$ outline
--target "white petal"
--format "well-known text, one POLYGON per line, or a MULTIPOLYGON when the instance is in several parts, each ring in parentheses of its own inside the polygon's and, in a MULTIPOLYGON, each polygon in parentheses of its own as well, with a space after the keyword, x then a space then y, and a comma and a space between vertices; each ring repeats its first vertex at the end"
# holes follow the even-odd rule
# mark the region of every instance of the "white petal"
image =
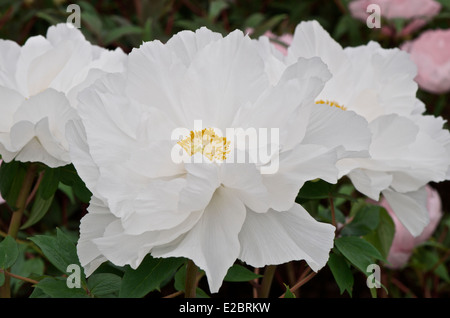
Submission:
POLYGON ((241 250, 239 258, 250 265, 256 267, 261 267, 271 264, 279 264, 295 260, 305 260, 312 269, 316 272, 326 265, 333 244, 335 227, 329 224, 317 222, 306 210, 296 203, 289 211, 279 212, 272 210, 266 213, 255 213, 248 210, 244 225, 239 235, 239 240, 241 244, 241 250))
POLYGON ((300 145, 290 151, 282 152, 279 159, 279 171, 275 174, 263 174, 264 183, 268 190, 271 206, 274 209, 278 211, 284 211, 291 208, 300 189, 306 181, 313 180, 319 178, 331 183, 336 183, 339 171, 336 166, 337 157, 337 153, 336 149, 313 145, 300 145))
POLYGON ((394 212, 400 221, 411 234, 415 237, 420 235, 429 222, 429 214, 427 208, 427 195, 426 188, 424 187, 416 191, 405 193, 401 193, 388 189, 383 191, 383 194, 394 212))
POLYGON ((257 40, 253 40, 258 49, 259 54, 262 56, 265 64, 265 70, 269 77, 271 83, 274 85, 278 82, 286 67, 283 54, 275 48, 273 44, 267 36, 260 36, 257 40))
POLYGON ((103 202, 95 197, 92 197, 88 210, 89 213, 84 216, 81 220, 80 227, 80 237, 77 244, 77 253, 81 264, 84 268, 87 276, 91 275, 101 264, 107 260, 102 254, 93 242, 94 239, 102 237, 105 230, 108 225, 117 220, 115 216, 111 214, 103 202))
POLYGON ((347 151, 351 152, 368 151, 371 140, 371 133, 368 127, 368 122, 362 117, 351 111, 345 111, 328 105, 318 104, 313 108, 305 137, 301 143, 321 145, 329 147, 334 147, 343 146, 347 151))
POLYGON ((149 254, 154 247, 171 242, 184 233, 192 228, 198 221, 204 211, 197 211, 191 214, 183 223, 173 229, 160 231, 146 232, 139 235, 134 235, 126 234, 119 219, 111 223, 104 228, 104 232, 101 236, 90 239, 103 256, 114 264, 118 266, 130 265, 134 270, 138 267, 146 255, 149 254))
POLYGON ((0 39, 0 85, 12 89, 18 89, 16 82, 15 76, 17 66, 17 62, 20 55, 20 47, 17 43, 13 41, 0 39))
POLYGON ((317 96, 323 88, 326 82, 331 76, 325 64, 318 58, 305 59, 301 58, 295 63, 289 66, 283 73, 277 85, 266 90, 254 104, 249 104, 239 110, 238 114, 233 122, 233 126, 242 128, 259 127, 279 129, 280 133, 280 143, 284 150, 290 149, 301 141, 305 133, 310 117, 311 109, 317 96))
POLYGON ((385 115, 379 117, 370 123, 369 127, 373 136, 370 148, 370 153, 373 158, 379 160, 394 160, 402 157, 406 153, 408 153, 408 147, 414 142, 419 131, 419 127, 407 118, 393 114, 391 115, 385 115))
POLYGON ((19 89, 22 95, 28 97, 30 96, 30 94, 28 86, 29 68, 35 59, 44 54, 48 51, 52 49, 51 43, 44 37, 39 35, 40 36, 34 36, 29 38, 21 48, 19 58, 17 63, 16 76, 16 81, 19 89))
POLYGON ((182 107, 189 124, 193 125, 195 120, 202 120, 205 126, 221 129, 223 131, 231 125, 238 109, 246 103, 255 101, 268 86, 268 79, 264 71, 264 64, 250 38, 243 35, 241 31, 236 30, 222 40, 211 43, 198 52, 189 67, 182 82, 181 93, 182 107))
POLYGON ((319 57, 326 63, 333 74, 336 74, 340 68, 344 65, 347 59, 342 47, 329 35, 317 21, 305 21, 307 22, 302 22, 296 27, 291 45, 288 49, 288 58, 291 62, 301 57, 308 58, 315 57, 319 57))
POLYGON ((175 179, 168 181, 156 180, 151 182, 137 194, 135 198, 130 198, 129 202, 125 205, 126 209, 122 209, 121 214, 115 210, 115 214, 121 217, 121 221, 126 234, 138 235, 150 231, 159 231, 174 228, 188 218, 193 209, 187 210, 182 210, 178 209, 178 203, 181 190, 185 185, 184 179, 175 179))
POLYGON ((391 174, 381 171, 375 171, 364 169, 356 169, 347 174, 348 176, 357 190, 372 199, 378 201, 380 194, 380 192, 388 188, 391 183, 393 178, 391 174))
MULTIPOLYGON (((216 164, 208 162, 196 162, 192 163, 186 163, 185 168, 187 172, 186 177, 186 185, 180 192, 178 209, 184 211, 190 211, 203 210, 209 203, 216 189, 220 186, 219 171, 218 167, 216 164)), ((194 161, 197 157, 201 157, 207 160, 201 154, 194 155, 194 161)))
POLYGON ((204 27, 202 27, 194 32, 190 31, 182 31, 176 34, 167 41, 166 46, 168 48, 180 58, 187 68, 188 67, 198 52, 207 45, 213 42, 223 38, 221 34, 210 30, 204 27))
POLYGON ((69 121, 66 127, 66 137, 69 143, 71 161, 74 165, 78 174, 85 183, 88 189, 92 192, 94 197, 99 197, 96 190, 96 185, 100 174, 98 166, 94 162, 89 152, 89 147, 87 140, 86 133, 81 121, 80 119, 69 121))
POLYGON ((2 101, 0 104, 0 113, 2 114, 0 117, 0 132, 9 132, 9 130, 13 124, 13 118, 14 114, 20 106, 25 99, 25 98, 15 91, 2 86, 0 86, 0 100, 2 101))
POLYGON ((125 77, 121 74, 108 74, 100 79, 94 84, 79 94, 79 99, 78 112, 83 121, 85 127, 91 155, 95 162, 100 166, 127 160, 127 157, 132 153, 131 148, 136 145, 136 132, 140 122, 140 118, 142 111, 141 107, 131 102, 124 93, 125 77))
POLYGON ((239 254, 240 246, 238 236, 245 218, 246 213, 245 208, 241 201, 230 193, 226 188, 220 187, 214 195, 210 203, 205 210, 201 218, 193 228, 181 238, 172 244, 156 248, 152 251, 152 255, 159 257, 185 257, 193 260, 195 264, 205 271, 211 292, 216 293, 219 289, 228 270, 235 261, 239 254))
POLYGON ((145 42, 139 49, 135 49, 128 55, 127 72, 128 79, 125 85, 127 95, 144 105, 157 108, 166 112, 169 116, 177 125, 183 127, 186 123, 185 114, 181 111, 179 93, 181 89, 181 82, 186 71, 186 67, 173 51, 158 41, 145 42))
POLYGON ((221 166, 220 175, 221 173, 220 180, 222 185, 234 192, 236 196, 238 196, 246 206, 256 212, 266 212, 269 208, 269 194, 267 189, 263 182, 262 176, 254 164, 248 163, 234 163, 236 164, 226 163, 221 166))

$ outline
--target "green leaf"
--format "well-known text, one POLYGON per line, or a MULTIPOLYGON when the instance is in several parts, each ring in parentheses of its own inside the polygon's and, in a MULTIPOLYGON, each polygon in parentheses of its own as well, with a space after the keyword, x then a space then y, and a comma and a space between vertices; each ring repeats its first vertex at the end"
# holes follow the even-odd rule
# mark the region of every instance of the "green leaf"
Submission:
MULTIPOLYGON (((37 245, 42 251, 49 261, 51 263, 60 271, 65 274, 67 274, 67 267, 72 264, 80 265, 77 254, 75 245, 68 235, 63 232, 57 227, 57 233, 56 237, 47 235, 38 235, 33 237, 29 239, 37 245)), ((82 275, 82 279, 85 280, 84 275, 82 275)))
POLYGON ((230 267, 224 279, 224 281, 233 282, 245 282, 258 278, 263 276, 261 275, 256 274, 243 266, 238 264, 235 264, 231 267, 230 267))
POLYGON ((37 193, 31 210, 30 215, 26 222, 19 228, 23 230, 35 224, 41 220, 49 210, 50 207, 53 201, 54 195, 47 199, 43 199, 41 195, 37 193))
POLYGON ((38 190, 40 194, 40 196, 44 199, 48 199, 54 196, 55 193, 58 188, 59 182, 60 176, 59 178, 60 173, 60 169, 48 168, 48 167, 44 170, 43 174, 44 173, 41 183, 38 190))
POLYGON ((406 24, 407 20, 402 18, 393 18, 391 19, 394 24, 395 28, 397 33, 400 33, 402 31, 406 24))
POLYGON ((144 30, 140 27, 133 25, 127 25, 119 27, 118 27, 110 31, 105 37, 103 41, 103 45, 108 45, 113 42, 116 41, 122 37, 128 35, 142 35, 143 31, 144 30))
POLYGON ((66 195, 69 199, 72 205, 76 203, 75 198, 75 196, 72 187, 69 186, 60 182, 58 186, 58 189, 66 195))
POLYGON ((450 9, 450 0, 436 0, 445 8, 450 9))
MULTIPOLYGON (((29 277, 33 275, 42 276, 44 273, 44 264, 43 259, 36 257, 25 260, 21 261, 22 262, 17 261, 11 269, 11 272, 20 276, 25 277, 29 277)), ((22 280, 11 278, 11 286, 14 282, 14 290, 17 291, 24 282, 22 280)))
POLYGON ((183 266, 179 268, 174 277, 174 288, 178 291, 184 291, 185 289, 186 270, 186 266, 183 266))
POLYGON ((122 279, 120 276, 110 273, 98 273, 100 274, 95 274, 89 277, 88 282, 88 287, 91 294, 95 297, 99 297, 111 295, 118 294, 121 284, 122 279))
POLYGON ((374 206, 370 205, 371 206, 367 206, 360 210, 358 210, 352 221, 346 225, 341 231, 341 235, 346 236, 362 236, 367 234, 376 229, 378 226, 380 218, 380 211, 382 208, 378 206, 374 206))
POLYGON ((0 243, 0 268, 5 269, 9 269, 16 261, 19 255, 19 251, 17 243, 14 238, 8 235, 0 243))
POLYGON ((78 175, 73 165, 71 164, 59 168, 60 178, 60 182, 71 187, 72 187, 74 193, 82 202, 87 203, 90 201, 92 194, 87 188, 83 181, 78 175))
POLYGON ((43 172, 44 174, 41 183, 38 188, 34 202, 29 217, 26 222, 22 225, 20 229, 25 229, 35 224, 41 220, 49 210, 50 207, 53 201, 54 195, 58 188, 59 182, 59 170, 47 167, 43 172))
POLYGON ((369 265, 375 263, 376 260, 385 260, 380 253, 373 245, 361 238, 352 236, 345 236, 335 239, 335 245, 337 248, 349 262, 364 273, 367 274, 366 270, 369 265))
POLYGON ((299 199, 320 199, 329 198, 329 196, 332 190, 333 187, 334 186, 322 180, 317 180, 319 181, 310 181, 305 183, 301 189, 297 197, 299 199))
POLYGON ((223 0, 213 0, 210 4, 208 17, 212 20, 214 20, 224 9, 228 8, 229 5, 228 2, 227 2, 223 0))
POLYGON ((394 238, 395 232, 395 225, 392 219, 386 210, 383 207, 379 212, 379 223, 376 229, 365 236, 364 239, 370 243, 378 249, 383 257, 383 258, 387 259, 389 252, 391 246, 394 238))
POLYGON ((289 17, 285 14, 279 14, 271 17, 263 23, 256 27, 255 28, 252 34, 252 37, 256 38, 262 35, 267 31, 269 30, 273 30, 279 23, 289 17))
POLYGON ((21 162, 15 161, 7 163, 3 162, 0 166, 0 191, 3 198, 14 211, 18 195, 22 186, 23 181, 26 174, 26 164, 21 162))
MULTIPOLYGON (((248 18, 247 18, 243 24, 244 28, 250 28, 254 29, 255 28, 262 23, 265 19, 264 15, 259 12, 251 14, 248 18)), ((253 33, 251 36, 253 37, 253 33)))
POLYGON ((284 284, 284 285, 286 289, 284 296, 284 298, 296 298, 295 294, 290 291, 290 287, 288 285, 284 284))
POLYGON ((211 298, 204 290, 198 287, 196 289, 196 294, 195 298, 211 298))
POLYGON ((353 274, 347 262, 343 256, 333 253, 331 253, 328 261, 328 265, 333 275, 336 282, 340 289, 340 293, 343 294, 344 291, 347 291, 352 298, 352 291, 354 280, 353 274))
POLYGON ((43 291, 44 293, 52 298, 84 298, 88 297, 86 291, 82 288, 68 288, 65 278, 60 278, 46 277, 40 281, 35 287, 43 291))
MULTIPOLYGON (((318 212, 317 216, 322 220, 328 223, 332 223, 331 209, 327 208, 325 208, 321 205, 319 205, 318 212)), ((344 224, 346 220, 346 219, 345 215, 339 210, 341 209, 335 208, 335 217, 337 222, 340 223, 344 224)))
POLYGON ((5 283, 5 275, 3 271, 0 271, 0 287, 4 285, 3 284, 5 283))
POLYGON ((149 17, 145 22, 145 23, 142 30, 142 41, 150 41, 154 39, 153 24, 153 19, 149 17))
POLYGON ((138 298, 142 297, 155 290, 159 290, 163 282, 174 275, 175 271, 186 261, 182 258, 154 258, 149 255, 147 255, 138 268, 134 271, 131 267, 127 267, 124 274, 119 294, 119 297, 138 298))

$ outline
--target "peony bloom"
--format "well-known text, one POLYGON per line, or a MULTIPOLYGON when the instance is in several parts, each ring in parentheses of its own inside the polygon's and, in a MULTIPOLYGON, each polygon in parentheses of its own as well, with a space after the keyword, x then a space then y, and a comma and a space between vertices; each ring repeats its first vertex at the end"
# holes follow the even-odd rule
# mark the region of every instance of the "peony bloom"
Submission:
POLYGON ((183 31, 174 36, 165 44, 155 41, 145 43, 130 53, 125 73, 107 75, 79 94, 78 110, 81 120, 69 124, 68 135, 71 157, 79 174, 93 194, 88 213, 82 220, 77 248, 80 261, 88 276, 106 259, 119 266, 127 264, 136 269, 149 252, 154 257, 187 257, 205 271, 211 292, 217 292, 229 267, 238 259, 256 267, 303 259, 316 271, 325 266, 333 242, 335 229, 332 225, 318 222, 294 201, 304 181, 320 178, 330 182, 337 182, 338 171, 335 165, 339 153, 367 148, 370 139, 366 121, 355 114, 348 114, 345 121, 337 117, 332 122, 333 109, 326 107, 330 114, 327 118, 313 116, 314 100, 331 74, 320 58, 300 59, 285 70, 274 85, 266 71, 263 54, 251 39, 240 31, 235 31, 226 36, 201 28, 195 32, 183 31), (259 138, 258 144, 239 144, 225 131, 232 128, 249 132, 253 129, 260 133, 267 129, 272 130, 269 138, 259 138), (341 131, 342 135, 323 135, 323 127, 330 125, 341 131), (337 138, 342 140, 342 146, 329 147, 327 141, 337 138), (233 161, 234 155, 247 154, 245 162, 233 161), (264 150, 268 157, 255 156, 254 149, 264 150), (266 171, 274 162, 278 162, 277 169, 266 171), (309 122, 315 127, 306 129, 309 122), (273 140, 272 132, 279 137, 273 140))
POLYGON ((372 135, 372 141, 369 148, 370 158, 355 157, 342 159, 338 163, 342 175, 348 175, 356 189, 374 200, 378 200, 382 193, 403 225, 416 237, 421 233, 429 221, 426 205, 425 185, 432 181, 439 182, 449 178, 450 138, 449 132, 443 128, 444 121, 440 118, 421 115, 425 107, 416 97, 417 85, 414 81, 416 74, 416 68, 406 52, 396 49, 383 49, 375 41, 361 47, 343 49, 316 21, 304 22, 297 26, 292 44, 288 51, 287 64, 291 63, 300 57, 309 58, 318 56, 327 64, 333 76, 316 99, 317 103, 333 105, 343 111, 353 111, 367 119, 372 135))
POLYGON ((349 9, 353 17, 365 22, 371 13, 367 11, 367 7, 372 4, 379 5, 381 12, 381 16, 390 22, 390 26, 382 25, 382 31, 388 35, 395 35, 395 30, 394 19, 404 19, 409 21, 400 32, 399 36, 403 37, 412 33, 426 25, 427 21, 431 19, 439 13, 441 9, 441 4, 434 0, 355 0, 349 3, 349 9))
POLYGON ((438 192, 429 186, 426 186, 427 198, 427 208, 430 219, 430 223, 425 228, 421 235, 417 237, 413 237, 404 227, 393 212, 387 201, 383 198, 379 204, 385 208, 393 219, 396 229, 394 237, 387 260, 389 264, 389 267, 397 269, 403 267, 408 261, 413 252, 414 248, 420 244, 426 241, 431 237, 439 223, 442 216, 441 201, 438 192))
POLYGON ((67 140, 65 138, 65 124, 70 120, 77 118, 75 107, 76 96, 78 92, 105 72, 122 71, 122 65, 125 55, 121 50, 109 51, 90 44, 78 29, 65 24, 59 24, 48 29, 46 38, 42 36, 30 37, 22 47, 12 41, 6 40, 0 40, 0 103, 0 111, 2 115, 0 121, 0 153, 6 162, 13 160, 24 161, 41 162, 51 167, 63 166, 70 163, 67 140))
POLYGON ((418 73, 415 79, 422 89, 432 93, 439 94, 450 92, 450 30, 429 30, 424 32, 415 40, 404 43, 401 47, 401 49, 411 54, 411 59, 415 62, 418 68, 418 73))

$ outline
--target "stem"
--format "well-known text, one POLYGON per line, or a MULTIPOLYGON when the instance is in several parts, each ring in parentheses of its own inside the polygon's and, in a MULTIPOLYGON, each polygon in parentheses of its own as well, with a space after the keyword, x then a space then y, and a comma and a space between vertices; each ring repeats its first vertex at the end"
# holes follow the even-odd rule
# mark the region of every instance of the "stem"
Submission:
POLYGON ((395 277, 391 277, 390 281, 396 286, 403 292, 406 294, 410 294, 412 298, 417 298, 417 297, 410 289, 397 279, 395 277))
MULTIPOLYGON (((260 287, 259 282, 259 278, 255 278, 251 283, 252 283, 253 289, 253 298, 258 298, 258 290, 260 287)), ((259 275, 260 270, 259 268, 255 268, 254 271, 255 274, 258 275, 259 275)))
POLYGON ((261 298, 268 298, 270 291, 273 279, 277 266, 275 265, 268 265, 265 270, 261 285, 259 296, 261 298))
MULTIPOLYGON (((13 212, 9 227, 8 234, 16 240, 21 223, 24 211, 27 205, 27 200, 31 191, 33 183, 37 168, 36 164, 30 163, 28 167, 25 177, 16 202, 16 208, 17 210, 13 212)), ((4 271, 5 275, 5 280, 4 284, 0 288, 0 298, 11 298, 10 281, 10 276, 15 277, 6 271, 4 271)))
POLYGON ((330 194, 329 198, 331 213, 332 221, 332 225, 336 227, 337 227, 336 219, 335 214, 335 210, 333 197, 330 194))
POLYGON ((8 235, 12 236, 14 239, 17 238, 18 231, 20 227, 23 214, 26 207, 26 203, 32 187, 37 167, 35 164, 31 163, 28 168, 21 188, 16 202, 16 206, 17 210, 13 212, 8 232, 8 235))
POLYGON ((182 292, 184 291, 178 291, 176 292, 175 292, 171 294, 165 296, 162 298, 174 298, 184 293, 182 292))
POLYGON ((342 14, 346 14, 347 13, 347 9, 346 8, 342 2, 341 0, 334 0, 335 3, 338 8, 341 12, 342 14))
POLYGON ((188 260, 187 266, 186 269, 185 292, 185 298, 194 298, 196 297, 197 277, 198 268, 192 260, 188 260))
POLYGON ((45 171, 42 171, 39 175, 37 180, 32 190, 27 198, 25 207, 26 206, 28 206, 28 205, 34 198, 41 183, 44 175, 45 171))
MULTIPOLYGON (((294 286, 290 288, 290 291, 293 293, 310 280, 318 273, 315 272, 313 272, 311 273, 305 277, 300 279, 299 282, 294 285, 294 286)), ((285 297, 285 293, 283 293, 280 297, 280 298, 284 298, 285 297)))
POLYGON ((26 282, 33 284, 38 284, 39 282, 35 280, 25 277, 21 276, 11 273, 6 270, 0 269, 0 271, 4 273, 5 274, 5 278, 9 276, 23 281, 26 282))

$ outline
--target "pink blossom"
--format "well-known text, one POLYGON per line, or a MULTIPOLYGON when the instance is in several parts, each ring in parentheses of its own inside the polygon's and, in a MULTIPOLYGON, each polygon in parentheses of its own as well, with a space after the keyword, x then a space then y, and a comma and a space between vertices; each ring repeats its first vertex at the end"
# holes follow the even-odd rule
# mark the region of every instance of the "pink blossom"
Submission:
POLYGON ((389 264, 388 266, 395 269, 403 267, 408 261, 413 252, 414 248, 420 244, 426 241, 431 237, 437 226, 442 216, 441 201, 440 197, 436 190, 426 185, 427 195, 427 205, 430 218, 430 222, 425 228, 420 236, 414 238, 404 226, 400 222, 385 199, 383 199, 379 204, 385 208, 392 218, 394 222, 396 231, 394 237, 387 260, 389 264))
POLYGON ((450 91, 450 29, 446 30, 429 30, 423 33, 415 40, 404 43, 401 47, 401 49, 411 53, 411 58, 416 64, 418 68, 418 74, 415 79, 421 88, 432 93, 440 94, 445 93, 450 91))
MULTIPOLYGON (((293 37, 293 35, 288 33, 282 34, 284 35, 279 36, 275 34, 269 30, 264 33, 264 37, 265 36, 271 40, 271 42, 277 50, 281 52, 283 55, 287 55, 288 46, 292 43, 293 37)), ((254 30, 252 28, 248 28, 244 31, 248 34, 252 34, 254 30)))
MULTIPOLYGON (((404 37, 423 27, 427 22, 429 20, 438 14, 441 9, 441 4, 434 0, 355 0, 348 5, 352 16, 364 22, 371 13, 367 13, 367 8, 371 3, 379 6, 381 10, 381 16, 388 20, 399 18, 410 21, 405 26, 398 36, 404 37)), ((386 35, 392 36, 395 35, 393 24, 389 26, 384 25, 382 28, 382 32, 386 35)))
POLYGON ((287 34, 287 33, 280 36, 274 35, 271 31, 267 31, 264 35, 271 39, 276 49, 280 51, 283 55, 287 55, 287 47, 292 43, 293 35, 291 34, 287 34))

